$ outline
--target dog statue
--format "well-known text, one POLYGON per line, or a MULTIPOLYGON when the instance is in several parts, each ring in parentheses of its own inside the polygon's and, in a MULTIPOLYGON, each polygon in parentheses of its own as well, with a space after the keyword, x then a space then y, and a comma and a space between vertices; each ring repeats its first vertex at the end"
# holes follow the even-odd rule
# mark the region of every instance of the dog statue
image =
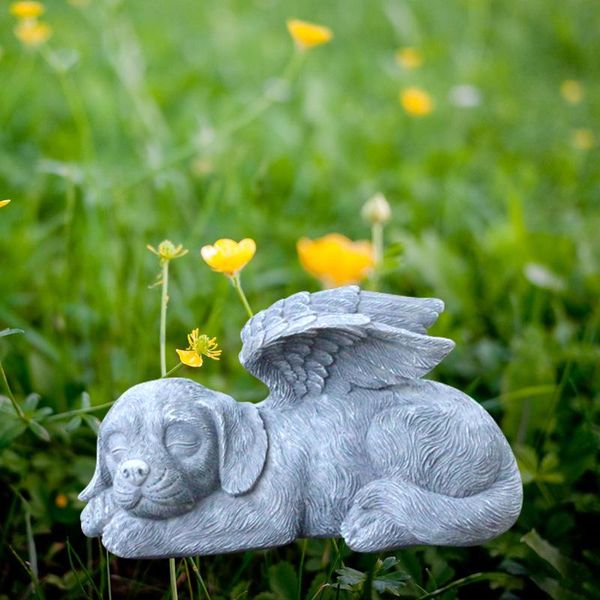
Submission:
POLYGON ((350 548, 359 552, 377 552, 421 544, 463 546, 481 544, 508 530, 520 514, 523 487, 510 446, 491 417, 472 399, 452 387, 419 378, 439 363, 454 345, 450 340, 428 336, 426 330, 444 309, 441 300, 410 298, 365 291, 353 286, 314 293, 301 292, 278 302, 249 320, 242 332, 241 364, 270 387, 270 396, 258 404, 236 402, 233 398, 180 377, 142 383, 126 391, 109 411, 98 434, 96 473, 79 498, 88 502, 81 515, 83 533, 100 537, 108 550, 124 558, 151 558, 212 554, 280 546, 299 538, 342 537, 350 548))

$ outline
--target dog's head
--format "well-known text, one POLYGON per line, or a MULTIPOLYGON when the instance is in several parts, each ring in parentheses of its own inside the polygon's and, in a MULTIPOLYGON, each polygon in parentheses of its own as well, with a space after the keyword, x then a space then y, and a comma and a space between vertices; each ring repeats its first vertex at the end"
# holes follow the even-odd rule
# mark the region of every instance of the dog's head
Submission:
POLYGON ((93 478, 79 497, 87 502, 111 486, 115 504, 137 516, 159 519, 180 515, 188 511, 200 500, 219 488, 232 495, 244 494, 253 487, 261 473, 266 459, 267 437, 262 419, 256 407, 249 403, 238 403, 230 397, 183 378, 169 378, 143 383, 132 387, 121 396, 111 409, 102 423, 98 436, 96 469, 93 478))

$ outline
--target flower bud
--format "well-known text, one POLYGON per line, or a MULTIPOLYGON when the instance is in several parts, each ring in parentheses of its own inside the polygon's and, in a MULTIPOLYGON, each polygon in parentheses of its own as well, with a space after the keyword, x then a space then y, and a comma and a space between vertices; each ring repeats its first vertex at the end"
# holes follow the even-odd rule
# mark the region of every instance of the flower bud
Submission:
POLYGON ((363 205, 361 213, 364 219, 371 224, 385 224, 391 217, 391 209, 390 205, 382 193, 378 193, 373 196, 363 205))

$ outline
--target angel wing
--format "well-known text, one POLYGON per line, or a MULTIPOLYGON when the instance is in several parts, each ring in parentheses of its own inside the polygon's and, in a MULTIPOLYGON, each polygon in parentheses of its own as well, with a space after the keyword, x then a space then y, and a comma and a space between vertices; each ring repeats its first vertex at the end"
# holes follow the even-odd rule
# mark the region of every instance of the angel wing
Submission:
POLYGON ((427 335, 425 330, 435 322, 444 307, 442 300, 427 298, 414 298, 364 291, 355 285, 315 293, 301 292, 279 301, 249 320, 241 334, 243 345, 239 360, 245 368, 270 388, 269 405, 280 408, 312 396, 328 393, 346 393, 354 386, 376 389, 425 375, 455 347, 451 340, 427 335))

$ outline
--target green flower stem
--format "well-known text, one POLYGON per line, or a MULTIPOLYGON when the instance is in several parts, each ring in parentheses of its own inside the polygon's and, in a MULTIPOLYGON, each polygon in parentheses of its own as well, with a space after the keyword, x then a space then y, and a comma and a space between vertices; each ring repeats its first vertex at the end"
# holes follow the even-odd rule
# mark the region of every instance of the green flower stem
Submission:
POLYGON ((111 401, 99 405, 85 408, 77 409, 61 413, 58 413, 48 417, 46 420, 48 421, 52 421, 71 418, 83 414, 90 413, 109 408, 113 405, 115 401, 111 401))
POLYGON ((161 373, 161 377, 165 377, 167 374, 166 359, 166 321, 168 298, 169 260, 162 259, 161 299, 160 326, 160 353, 161 373))
POLYGON ((112 600, 111 574, 110 563, 110 554, 108 550, 106 550, 106 568, 107 584, 108 596, 108 600, 112 600))
POLYGON ((174 558, 170 558, 169 561, 170 578, 171 590, 171 595, 173 600, 177 600, 178 596, 177 587, 177 582, 176 563, 174 558))
POLYGON ((2 379, 4 386, 7 391, 8 396, 18 417, 27 423, 29 423, 29 420, 18 403, 11 389, 4 369, 1 360, 0 362, 0 376, 2 379))
MULTIPOLYGON (((167 307, 169 298, 168 295, 169 271, 169 260, 162 259, 161 296, 160 327, 160 352, 161 378, 165 378, 168 374, 166 364, 166 327, 167 307)), ((174 558, 170 558, 169 561, 171 596, 173 600, 178 600, 176 565, 174 558)))
POLYGON ((246 296, 241 285, 239 273, 237 273, 229 277, 232 283, 232 284, 236 290, 245 309, 249 317, 252 318, 254 315, 246 296))
POLYGON ((160 378, 164 378, 168 377, 174 373, 178 370, 183 366, 183 362, 179 362, 176 366, 171 369, 164 375, 160 378))
POLYGON ((196 577, 198 582, 202 589, 207 599, 211 600, 211 597, 206 586, 199 569, 199 565, 196 563, 192 557, 188 557, 187 560, 193 571, 196 577))
POLYGON ((372 241, 374 253, 374 258, 376 266, 379 266, 383 259, 384 249, 384 227, 382 223, 373 223, 372 228, 372 241))
POLYGON ((375 291, 379 288, 380 270, 383 259, 384 251, 384 227, 383 223, 372 223, 371 234, 375 267, 371 279, 373 288, 375 291))

